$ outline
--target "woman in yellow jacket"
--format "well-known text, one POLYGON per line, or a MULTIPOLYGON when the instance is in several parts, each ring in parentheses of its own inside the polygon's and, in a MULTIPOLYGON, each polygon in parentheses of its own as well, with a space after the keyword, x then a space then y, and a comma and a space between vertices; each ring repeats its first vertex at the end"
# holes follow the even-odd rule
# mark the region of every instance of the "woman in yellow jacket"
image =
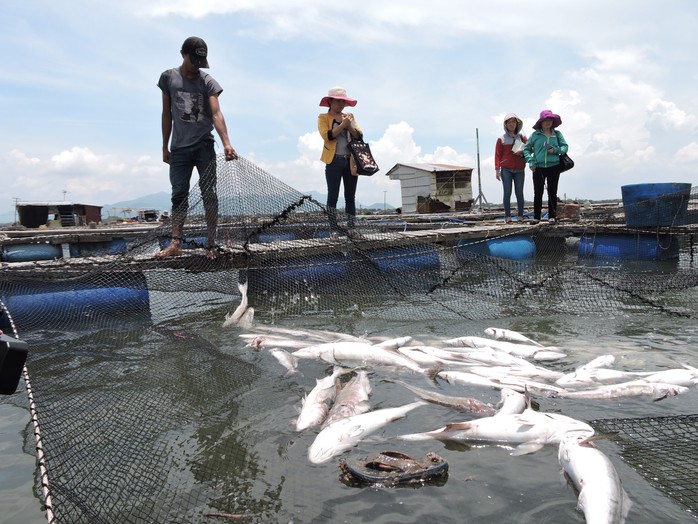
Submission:
POLYGON ((334 240, 338 240, 340 231, 336 217, 336 208, 339 196, 340 184, 344 183, 344 194, 347 217, 348 238, 361 238, 355 228, 355 217, 356 213, 355 198, 358 177, 351 174, 350 167, 348 142, 353 139, 361 139, 363 134, 355 120, 353 114, 342 112, 346 106, 355 107, 357 100, 348 97, 345 89, 341 87, 334 87, 328 90, 328 95, 322 98, 319 105, 330 109, 325 113, 321 113, 318 117, 318 130, 323 139, 324 143, 321 159, 326 165, 325 172, 328 193, 327 200, 327 209, 330 225, 330 237, 334 240))

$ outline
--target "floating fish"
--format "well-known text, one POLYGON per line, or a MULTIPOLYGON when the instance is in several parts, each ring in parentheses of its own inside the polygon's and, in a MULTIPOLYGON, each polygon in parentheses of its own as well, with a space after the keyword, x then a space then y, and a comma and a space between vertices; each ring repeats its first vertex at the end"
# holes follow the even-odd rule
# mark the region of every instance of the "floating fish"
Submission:
POLYGON ((576 391, 568 391, 564 390, 556 395, 562 398, 593 399, 599 400, 624 398, 646 396, 654 397, 654 400, 661 400, 669 396, 674 396, 688 391, 687 387, 661 383, 651 383, 644 381, 635 380, 618 384, 602 386, 596 388, 576 391))
POLYGON ((397 438, 404 440, 426 440, 430 439, 445 440, 486 442, 517 444, 516 449, 512 454, 517 455, 531 453, 538 450, 546 444, 559 444, 564 434, 570 431, 575 431, 588 437, 594 434, 593 428, 584 422, 563 415, 552 413, 543 413, 527 408, 522 414, 497 415, 476 419, 471 421, 451 424, 430 432, 402 435, 397 438))
POLYGON ((426 401, 417 401, 400 407, 380 409, 338 420, 321 430, 308 450, 308 458, 312 463, 317 464, 327 462, 340 453, 353 447, 364 438, 378 430, 389 423, 404 417, 411 411, 421 406, 427 405, 426 401))
POLYGON ((323 428, 340 419, 364 413, 371 409, 368 401, 371 389, 367 371, 359 370, 353 378, 346 383, 337 394, 335 401, 331 408, 327 417, 321 426, 323 428))
POLYGON ((510 388, 503 388, 501 391, 501 398, 497 406, 498 410, 493 416, 516 414, 522 413, 529 405, 529 399, 525 393, 520 393, 510 388))
POLYGON ((336 367, 331 375, 321 379, 317 379, 315 387, 303 398, 301 411, 296 423, 296 430, 300 431, 319 426, 323 423, 329 412, 330 406, 336 397, 337 391, 336 379, 341 375, 349 372, 350 370, 343 368, 336 367))
POLYGON ((453 409, 460 412, 474 413, 492 415, 497 411, 490 405, 470 397, 459 397, 443 395, 437 392, 426 390, 406 383, 398 380, 387 380, 386 381, 398 384, 408 389, 419 396, 422 399, 432 403, 453 409))
POLYGON ((245 313, 248 307, 248 298, 247 294, 248 286, 248 280, 243 284, 238 283, 238 288, 241 294, 241 301, 239 305, 231 315, 226 315, 225 320, 222 326, 224 328, 234 325, 238 323, 245 313))
POLYGON ((388 349, 396 349, 407 345, 412 342, 413 338, 410 336, 404 336, 402 337, 390 339, 374 344, 375 346, 388 349))
POLYGON ((494 348, 516 356, 538 360, 558 360, 567 356, 560 348, 553 346, 539 346, 528 344, 522 344, 473 336, 465 336, 447 340, 444 343, 454 346, 460 346, 476 348, 494 348))
POLYGON ((350 342, 338 342, 317 345, 297 350, 293 354, 299 358, 318 358, 331 364, 355 367, 362 367, 374 365, 389 366, 408 369, 420 373, 425 373, 418 363, 395 350, 383 348, 364 343, 350 342))
POLYGON ((501 328, 489 327, 483 331, 488 335, 493 337, 497 340, 504 340, 516 342, 520 342, 537 346, 542 347, 542 344, 535 341, 518 332, 506 329, 501 328))
POLYGON ((616 470, 606 455, 596 448, 586 435, 575 432, 571 432, 563 436, 559 445, 558 460, 566 475, 573 483, 578 492, 578 498, 577 509, 583 511, 587 523, 595 523, 622 524, 626 519, 631 506, 631 502, 622 485, 616 470))
POLYGON ((285 350, 280 348, 270 348, 269 351, 272 355, 287 371, 286 376, 300 373, 297 368, 298 363, 298 359, 285 350))

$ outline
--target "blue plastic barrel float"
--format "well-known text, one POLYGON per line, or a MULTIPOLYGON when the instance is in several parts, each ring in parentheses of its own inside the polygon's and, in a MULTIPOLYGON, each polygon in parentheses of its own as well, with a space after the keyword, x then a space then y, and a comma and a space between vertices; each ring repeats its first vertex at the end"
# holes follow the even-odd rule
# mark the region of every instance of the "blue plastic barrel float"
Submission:
POLYGON ((240 282, 248 281, 248 293, 257 293, 280 292, 293 290, 322 289, 344 283, 349 277, 350 258, 343 253, 327 254, 276 260, 265 262, 260 266, 241 270, 240 282))
MULTIPOLYGON (((52 325, 60 325, 82 320, 88 322, 99 316, 111 318, 133 318, 142 319, 150 316, 150 306, 149 293, 145 277, 142 273, 115 273, 107 275, 98 282, 88 275, 78 280, 6 282, 2 284, 1 294, 2 300, 19 329, 52 325)), ((9 321, 4 314, 0 319, 0 325, 6 327, 9 321)))
POLYGON ((291 231, 278 231, 274 232, 269 232, 259 233, 255 238, 257 242, 262 243, 271 243, 277 241, 290 241, 296 239, 296 234, 291 231))
POLYGON ((519 261, 535 258, 536 252, 536 248, 535 243, 532 237, 527 235, 512 235, 488 239, 463 239, 458 242, 456 252, 458 258, 462 260, 466 258, 468 254, 480 254, 500 258, 519 261))
POLYGON ((20 262, 37 261, 54 260, 62 257, 62 248, 60 244, 38 243, 26 244, 5 245, 2 249, 2 260, 6 262, 20 262))
POLYGON ((625 220, 627 227, 666 227, 684 224, 692 187, 691 183, 645 183, 639 184, 625 185, 621 187, 625 220))
POLYGON ((398 246, 380 249, 360 251, 355 254, 357 262, 356 269, 353 273, 354 279, 364 283, 368 281, 372 282, 371 286, 375 292, 381 292, 380 284, 388 284, 391 289, 407 287, 422 290, 428 290, 440 280, 441 263, 437 249, 432 245, 420 245, 418 246, 398 246))
POLYGON ((125 238, 116 238, 109 241, 99 242, 75 243, 70 245, 70 253, 71 257, 93 257, 109 255, 116 255, 126 252, 128 247, 125 238))
POLYGON ((583 258, 592 257, 609 259, 654 261, 667 260, 679 257, 679 243, 676 235, 640 235, 606 234, 604 235, 583 235, 580 239, 578 250, 578 257, 583 258))

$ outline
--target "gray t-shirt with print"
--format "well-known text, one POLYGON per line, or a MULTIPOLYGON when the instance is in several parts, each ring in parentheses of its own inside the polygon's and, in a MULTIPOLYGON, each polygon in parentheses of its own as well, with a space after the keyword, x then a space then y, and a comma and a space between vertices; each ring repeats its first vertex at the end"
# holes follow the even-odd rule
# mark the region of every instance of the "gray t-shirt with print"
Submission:
POLYGON ((212 113, 209 101, 209 97, 213 95, 219 95, 223 90, 216 80, 204 71, 200 71, 200 75, 192 80, 182 74, 179 67, 163 71, 157 84, 164 94, 170 97, 173 125, 170 148, 172 150, 193 145, 203 140, 213 140, 213 124, 212 113))

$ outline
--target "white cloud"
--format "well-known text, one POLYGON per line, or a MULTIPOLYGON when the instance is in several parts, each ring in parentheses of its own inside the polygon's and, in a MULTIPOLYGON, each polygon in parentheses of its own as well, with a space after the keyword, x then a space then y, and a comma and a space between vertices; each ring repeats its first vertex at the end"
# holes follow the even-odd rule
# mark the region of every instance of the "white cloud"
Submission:
POLYGON ((693 142, 688 144, 677 151, 674 157, 675 161, 680 163, 691 164, 693 168, 695 164, 698 161, 698 142, 693 142))
POLYGON ((696 116, 689 114, 678 108, 676 104, 665 100, 654 99, 649 102, 647 107, 650 122, 659 122, 665 129, 676 130, 695 130, 697 121, 696 116))

